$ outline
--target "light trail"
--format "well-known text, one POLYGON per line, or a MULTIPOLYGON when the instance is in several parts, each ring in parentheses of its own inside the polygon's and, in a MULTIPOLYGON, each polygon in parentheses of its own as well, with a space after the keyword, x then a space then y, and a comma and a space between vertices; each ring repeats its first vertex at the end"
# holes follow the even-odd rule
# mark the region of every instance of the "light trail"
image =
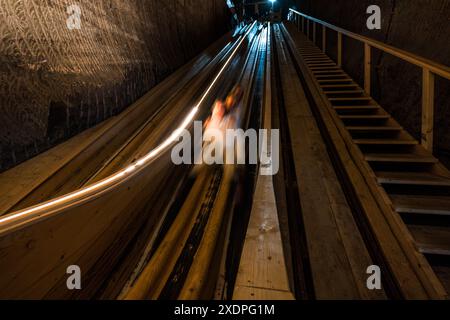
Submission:
POLYGON ((67 203, 82 197, 93 194, 96 191, 113 185, 113 183, 118 182, 129 176, 139 168, 145 165, 164 151, 178 139, 183 131, 189 126, 198 112, 201 105, 204 101, 234 57, 244 41, 255 26, 256 20, 249 28, 249 29, 241 38, 230 56, 226 61, 197 104, 193 108, 177 129, 163 142, 158 146, 152 150, 145 156, 133 164, 119 172, 103 180, 92 185, 56 199, 44 203, 0 218, 0 227, 15 220, 22 219, 30 215, 35 214, 39 216, 39 212, 43 215, 43 211, 62 204, 67 203))

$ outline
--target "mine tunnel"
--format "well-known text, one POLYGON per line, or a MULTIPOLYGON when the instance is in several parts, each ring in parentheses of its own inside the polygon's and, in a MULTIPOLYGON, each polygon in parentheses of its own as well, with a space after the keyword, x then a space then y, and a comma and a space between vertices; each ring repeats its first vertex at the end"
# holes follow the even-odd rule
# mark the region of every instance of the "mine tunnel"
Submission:
POLYGON ((160 0, 80 0, 74 1, 0 0, 0 299, 87 300, 448 300, 450 289, 450 1, 358 0, 160 0))

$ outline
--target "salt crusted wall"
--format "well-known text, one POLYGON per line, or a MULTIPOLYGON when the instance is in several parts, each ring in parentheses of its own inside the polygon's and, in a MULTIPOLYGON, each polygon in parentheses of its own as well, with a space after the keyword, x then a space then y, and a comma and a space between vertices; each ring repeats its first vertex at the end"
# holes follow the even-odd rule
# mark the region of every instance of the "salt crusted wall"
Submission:
MULTIPOLYGON (((383 41, 448 66, 450 65, 450 0, 286 0, 291 4, 311 15, 352 31, 383 41), (382 29, 371 31, 366 28, 366 10, 368 6, 373 4, 378 5, 382 8, 382 29)), ((417 138, 420 138, 421 98, 421 70, 386 54, 375 54, 374 60, 375 66, 374 73, 374 96, 405 128, 417 138)), ((436 155, 450 168, 450 83, 438 78, 436 83, 437 87, 435 129, 436 127, 435 144, 436 155)), ((346 70, 361 83, 363 54, 362 46, 352 41, 346 41, 344 45, 347 53, 351 53, 352 60, 347 60, 345 64, 346 70)), ((336 41, 329 40, 329 55, 335 57, 336 47, 336 41)))
POLYGON ((224 0, 30 0, 0 0, 0 171, 19 163, 123 110, 173 71, 205 48, 226 31, 228 19, 224 0), (81 10, 81 29, 70 30, 67 26, 67 6, 77 4, 81 10))

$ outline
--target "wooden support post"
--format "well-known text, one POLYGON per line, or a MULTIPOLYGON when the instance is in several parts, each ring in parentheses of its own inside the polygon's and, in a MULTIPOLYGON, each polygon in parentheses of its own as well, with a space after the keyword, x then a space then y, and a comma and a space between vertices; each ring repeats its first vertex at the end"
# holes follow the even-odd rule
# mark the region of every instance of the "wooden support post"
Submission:
POLYGON ((342 33, 338 32, 338 36, 337 43, 338 41, 337 48, 337 63, 339 67, 342 67, 342 33))
POLYGON ((364 46, 364 86, 365 90, 368 95, 371 95, 371 47, 367 42, 364 46))
POLYGON ((434 122, 434 105, 435 83, 435 76, 429 69, 423 68, 422 98, 422 137, 421 141, 423 147, 427 149, 428 151, 433 152, 433 144, 434 122))
POLYGON ((307 19, 307 38, 310 39, 310 21, 311 20, 307 19))
POLYGON ((317 23, 313 22, 313 41, 315 45, 316 43, 316 24, 317 23))
POLYGON ((302 15, 302 31, 305 35, 305 19, 302 15))
POLYGON ((322 28, 322 50, 325 54, 326 52, 327 35, 327 31, 326 26, 323 25, 322 28))

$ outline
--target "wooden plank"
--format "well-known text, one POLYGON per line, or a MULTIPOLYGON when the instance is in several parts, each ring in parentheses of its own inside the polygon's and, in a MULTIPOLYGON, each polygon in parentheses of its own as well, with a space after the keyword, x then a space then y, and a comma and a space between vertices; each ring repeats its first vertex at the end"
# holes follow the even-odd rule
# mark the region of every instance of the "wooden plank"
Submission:
POLYGON ((327 30, 325 26, 322 26, 322 50, 325 54, 326 53, 327 37, 327 30))
POLYGON ((365 153, 365 159, 370 162, 395 162, 399 163, 403 162, 408 163, 423 163, 432 164, 439 163, 437 159, 431 156, 423 156, 412 154, 406 153, 408 154, 401 154, 393 153, 391 154, 387 153, 365 153))
POLYGON ((341 67, 342 67, 343 48, 342 37, 342 33, 338 32, 337 35, 338 35, 337 40, 337 65, 341 67))
MULTIPOLYGON (((319 66, 315 67, 311 67, 310 69, 313 70, 330 70, 330 71, 334 70, 338 70, 340 69, 336 66, 319 66)), ((353 86, 357 86, 356 84, 353 86)))
POLYGON ((313 42, 316 43, 317 32, 316 30, 317 26, 316 28, 316 23, 313 23, 313 42))
POLYGON ((450 256, 450 228, 446 227, 417 225, 410 225, 409 228, 413 236, 420 251, 425 254, 442 255, 446 256, 450 256))
POLYGON ((305 57, 305 61, 308 63, 323 62, 335 63, 332 60, 327 57, 305 57))
MULTIPOLYGON (((321 85, 322 90, 323 89, 334 88, 354 88, 359 86, 356 84, 338 84, 336 85, 321 85)), ((310 69, 312 69, 311 67, 310 69)))
POLYGON ((348 102, 357 101, 372 101, 372 98, 368 97, 357 97, 353 98, 329 98, 330 102, 343 102, 350 101, 348 102))
POLYGON ((240 292, 238 288, 259 288, 269 290, 267 293, 280 291, 287 292, 291 292, 285 261, 275 199, 271 176, 259 176, 258 178, 256 190, 248 228, 241 257, 239 269, 236 281, 237 290, 235 290, 234 297, 244 297, 251 300, 252 296, 245 296, 244 292, 240 292))
POLYGON ((268 300, 293 300, 295 299, 293 295, 290 291, 286 291, 272 290, 263 288, 259 288, 244 286, 237 286, 235 289, 235 293, 232 300, 259 300, 263 301, 268 300))
POLYGON ((435 82, 435 77, 433 73, 428 69, 423 69, 422 92, 422 146, 429 151, 433 153, 434 118, 435 82))
POLYGON ((397 212, 402 213, 428 214, 433 215, 450 215, 450 197, 436 196, 412 195, 392 195, 391 198, 393 202, 395 208, 397 212))
POLYGON ((341 91, 325 91, 325 94, 329 95, 330 94, 358 94, 362 94, 365 92, 362 90, 343 90, 341 91))
POLYGON ((340 73, 342 74, 334 75, 317 75, 316 78, 319 79, 324 79, 328 78, 333 79, 351 79, 344 73, 340 73))
POLYGON ((390 118, 390 116, 388 115, 339 115, 339 119, 340 118, 343 120, 386 120, 390 118))
POLYGON ((435 186, 450 186, 450 178, 436 175, 430 173, 422 172, 392 172, 378 171, 376 173, 379 183, 385 184, 404 185, 412 185, 435 186))
POLYGON ((409 140, 389 139, 382 139, 377 138, 373 139, 355 139, 354 142, 359 145, 416 145, 419 143, 415 140, 409 140))
POLYGON ((396 126, 346 126, 346 129, 350 131, 351 132, 376 132, 395 131, 401 131, 402 129, 402 127, 396 126))
POLYGON ((364 87, 365 91, 369 96, 371 93, 371 67, 372 63, 371 58, 371 49, 370 45, 366 44, 365 43, 364 50, 364 87))
POLYGON ((350 83, 348 82, 352 83, 354 81, 350 78, 346 78, 348 79, 331 79, 325 80, 327 79, 321 80, 319 78, 318 82, 319 84, 322 83, 350 83))
POLYGON ((307 30, 306 35, 309 39, 310 37, 310 21, 308 18, 306 21, 307 26, 307 30))
POLYGON ((324 58, 329 59, 329 57, 328 57, 319 51, 311 50, 306 50, 302 52, 302 55, 306 58, 310 59, 317 58, 324 58))
POLYGON ((340 70, 319 70, 317 71, 313 71, 313 74, 317 74, 318 75, 322 74, 337 75, 346 74, 340 70))

